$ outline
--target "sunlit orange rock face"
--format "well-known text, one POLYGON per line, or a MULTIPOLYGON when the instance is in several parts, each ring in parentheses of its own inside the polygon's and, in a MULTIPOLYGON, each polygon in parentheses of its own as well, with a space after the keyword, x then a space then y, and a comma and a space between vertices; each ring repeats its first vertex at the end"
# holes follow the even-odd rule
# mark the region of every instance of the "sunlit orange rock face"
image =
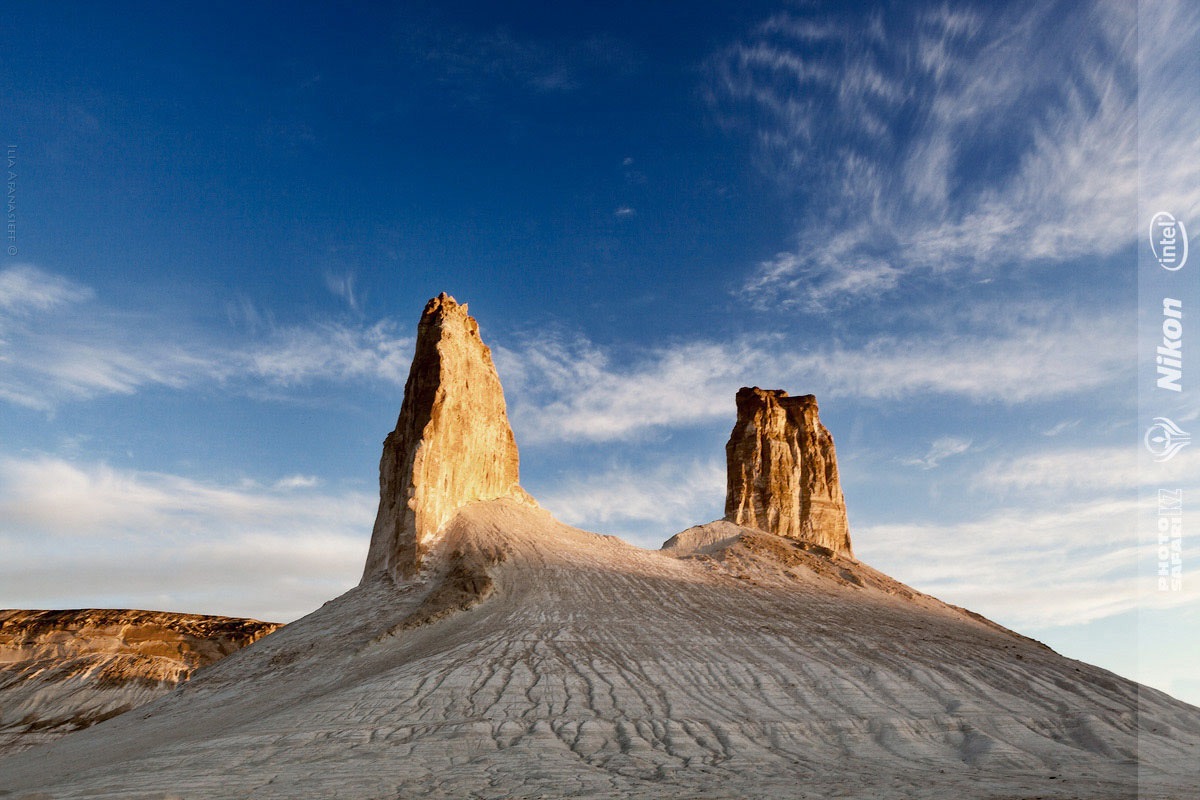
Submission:
POLYGON ((519 486, 519 456, 508 418, 503 391, 488 346, 481 340, 477 322, 468 314, 466 305, 443 293, 427 303, 419 323, 415 351, 396 428, 385 440, 380 466, 380 500, 363 581, 387 574, 400 578, 412 575, 456 510, 472 502, 506 497, 534 503, 519 486))
POLYGON ((826 548, 839 554, 853 558, 845 502, 840 485, 833 438, 819 420, 817 403, 814 395, 788 396, 786 391, 746 387, 737 391, 737 420, 726 447, 727 463, 726 521, 826 548))

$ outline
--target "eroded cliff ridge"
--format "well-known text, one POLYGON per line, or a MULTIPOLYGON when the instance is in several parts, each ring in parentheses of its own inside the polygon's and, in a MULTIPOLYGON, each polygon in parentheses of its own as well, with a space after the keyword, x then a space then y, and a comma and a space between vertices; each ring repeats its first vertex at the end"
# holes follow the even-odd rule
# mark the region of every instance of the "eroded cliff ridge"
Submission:
POLYGON ((419 323, 415 349, 397 425, 385 440, 380 465, 380 501, 364 574, 365 581, 386 573, 398 578, 412 576, 444 526, 458 509, 474 501, 510 498, 534 504, 519 485, 519 461, 516 443, 508 420, 504 395, 488 346, 480 339, 478 324, 466 308, 444 292, 427 303, 419 323))
POLYGON ((726 521, 826 548, 838 554, 853 558, 845 502, 840 485, 833 438, 819 420, 817 403, 814 395, 790 396, 786 391, 744 387, 736 395, 737 419, 726 447, 727 467, 726 521))
POLYGON ((212 664, 281 627, 277 624, 245 619, 141 610, 79 609, 71 610, 0 610, 0 754, 47 742, 140 706, 172 690, 199 668, 212 664))

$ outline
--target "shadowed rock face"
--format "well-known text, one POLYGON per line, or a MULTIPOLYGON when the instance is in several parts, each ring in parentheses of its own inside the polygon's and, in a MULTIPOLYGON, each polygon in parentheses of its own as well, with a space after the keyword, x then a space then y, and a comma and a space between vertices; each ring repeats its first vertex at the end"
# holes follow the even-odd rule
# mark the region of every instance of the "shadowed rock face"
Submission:
POLYGON ((727 492, 725 518, 732 523, 827 548, 841 555, 853 557, 844 498, 839 481, 833 438, 819 420, 816 399, 811 395, 791 397, 784 390, 765 390, 755 387, 739 389, 736 399, 738 417, 727 445, 727 492))
POLYGON ((519 457, 507 416, 503 391, 488 348, 480 338, 478 324, 455 299, 443 293, 428 302, 419 323, 415 351, 396 428, 385 440, 380 465, 380 502, 363 578, 364 582, 386 573, 398 578, 413 575, 444 525, 458 508, 471 502, 509 497, 533 503, 519 486, 519 457))

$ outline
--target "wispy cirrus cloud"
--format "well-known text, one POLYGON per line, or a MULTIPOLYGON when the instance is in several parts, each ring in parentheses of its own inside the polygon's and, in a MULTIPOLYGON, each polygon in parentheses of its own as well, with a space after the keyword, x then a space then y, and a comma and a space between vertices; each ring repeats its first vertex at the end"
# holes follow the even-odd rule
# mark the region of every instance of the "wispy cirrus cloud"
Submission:
POLYGON ((336 322, 318 322, 303 326, 283 326, 273 329, 265 340, 240 344, 231 349, 230 358, 240 375, 261 378, 271 382, 289 386, 317 381, 381 380, 402 386, 407 376, 414 338, 399 333, 397 325, 389 319, 370 324, 352 325, 336 322))
POLYGON ((1123 490, 1132 493, 1140 487, 1158 485, 1181 485, 1200 472, 1200 451, 1187 447, 1169 461, 1156 465, 1153 471, 1141 469, 1139 463, 1140 452, 1136 446, 1116 447, 1098 447, 1064 446, 1033 452, 994 462, 986 472, 977 477, 974 488, 990 491, 1033 493, 1058 497, 1069 493, 1074 496, 1123 490))
POLYGON ((963 459, 943 489, 970 499, 968 516, 919 519, 910 509, 907 519, 877 521, 855 528, 856 553, 868 563, 927 592, 1020 629, 1081 624, 1139 609, 1194 608, 1200 601, 1200 586, 1184 585, 1183 591, 1160 591, 1157 582, 1157 546, 1152 519, 1157 512, 1157 487, 1180 488, 1185 498, 1200 490, 1197 480, 1200 453, 1184 450, 1168 464, 1156 464, 1154 471, 1139 470, 1139 447, 1132 442, 1122 446, 1096 445, 1037 436, 1024 445, 1028 450, 1011 456, 995 449, 989 458, 963 459))
POLYGON ((42 311, 88 299, 92 296, 91 290, 65 278, 47 273, 30 264, 18 264, 0 271, 0 310, 13 315, 24 316, 32 312, 42 311))
POLYGON ((916 466, 926 470, 934 469, 940 465, 944 459, 963 454, 969 450, 972 444, 972 440, 968 438, 945 436, 934 440, 927 451, 923 456, 904 460, 902 463, 911 466, 916 466))
POLYGON ((295 474, 277 480, 274 484, 274 488, 287 490, 298 489, 308 489, 313 488, 321 484, 321 480, 317 476, 299 474, 295 474))
POLYGON ((345 301, 350 310, 356 313, 360 312, 359 298, 356 292, 356 279, 354 274, 349 272, 343 273, 337 273, 330 271, 325 273, 325 281, 327 289, 334 295, 345 301))
MULTIPOLYGON (((1110 1, 1065 9, 1029 3, 994 11, 982 6, 912 10, 902 5, 874 17, 866 30, 827 17, 788 12, 769 18, 745 39, 712 59, 710 95, 720 121, 755 138, 762 167, 803 198, 795 248, 760 262, 743 286, 745 293, 821 310, 889 292, 913 274, 942 275, 959 271, 982 275, 1023 263, 1053 263, 1089 255, 1109 255, 1134 239, 1138 183, 1138 76, 1135 7, 1110 1)), ((1161 188, 1184 214, 1200 210, 1200 165, 1192 157, 1200 116, 1177 97, 1171 136, 1154 159, 1163 172, 1161 188)), ((1163 4, 1162 17, 1171 17, 1170 43, 1192 41, 1181 32, 1198 28, 1200 13, 1181 4, 1163 4)), ((1143 63, 1143 76, 1167 67, 1143 63)))
POLYGON ((63 399, 131 392, 143 385, 181 386, 195 373, 213 374, 222 367, 217 359, 159 337, 145 337, 144 318, 97 308, 91 288, 28 264, 0 270, 0 363, 5 364, 0 376, 0 397, 18 405, 47 410, 63 399))
POLYGON ((1140 608, 1185 606, 1200 602, 1200 587, 1186 586, 1183 592, 1153 592, 1153 573, 1139 572, 1139 561, 1146 558, 1137 538, 1138 499, 1110 495, 1073 503, 1058 502, 1053 508, 1024 507, 1019 511, 996 511, 975 519, 940 524, 903 522, 863 526, 855 530, 856 554, 869 564, 932 595, 981 613, 1016 629, 1080 624, 1140 608))
POLYGON ((712 460, 687 462, 668 461, 640 466, 613 466, 597 472, 578 475, 539 493, 539 502, 563 521, 576 526, 607 533, 617 533, 638 546, 657 548, 669 536, 693 524, 704 522, 722 513, 726 474, 724 465, 712 460))
POLYGON ((147 313, 124 312, 98 301, 92 288, 29 265, 0 270, 0 399, 36 410, 53 410, 58 404, 112 394, 130 394, 147 387, 181 388, 216 383, 236 388, 262 384, 291 387, 315 382, 378 380, 402 385, 406 375, 413 339, 400 334, 391 320, 354 324, 337 321, 319 321, 304 325, 280 325, 264 320, 244 301, 238 312, 254 320, 250 335, 237 341, 187 330, 186 325, 147 313))
POLYGON ((1138 172, 1145 199, 1153 198, 1154 209, 1142 209, 1152 213, 1162 207, 1193 219, 1200 213, 1200 165, 1195 157, 1196 145, 1200 140, 1200 93, 1195 80, 1195 43, 1200 40, 1200 8, 1187 0, 1163 0, 1162 2, 1137 4, 1138 80, 1138 172))
MULTIPOLYGON (((916 394, 941 395, 980 403, 1041 401, 1110 386, 1122 378, 1129 358, 1126 322, 1119 314, 1041 315, 1028 309, 976 334, 963 335, 951 327, 804 348, 777 334, 744 335, 728 341, 682 340, 621 357, 578 336, 542 334, 493 348, 523 442, 614 441, 631 438, 647 430, 690 427, 726 417, 731 396, 743 385, 783 386, 833 399, 884 400, 916 394)), ((131 394, 148 387, 188 388, 210 384, 247 392, 260 387, 302 387, 324 382, 379 382, 402 387, 408 371, 412 342, 391 320, 352 324, 330 320, 284 327, 256 315, 256 329, 236 342, 189 334, 165 320, 129 315, 99 304, 88 289, 44 272, 24 276, 20 296, 39 298, 0 312, 1 399, 31 408, 51 410, 59 404, 113 394, 131 394)))
POLYGON ((733 395, 726 389, 736 385, 745 362, 755 357, 749 346, 723 343, 685 343, 657 349, 632 364, 616 364, 611 354, 582 337, 543 336, 526 340, 514 348, 492 348, 512 406, 511 414, 522 440, 530 443, 560 441, 609 441, 625 439, 645 430, 691 424, 724 415, 733 395))
POLYGON ((735 390, 744 385, 783 386, 797 392, 815 392, 822 400, 844 398, 867 402, 917 396, 939 396, 986 404, 1008 404, 1043 401, 1113 386, 1126 377, 1131 354, 1127 320, 1115 314, 1019 319, 980 334, 963 335, 947 330, 871 337, 857 343, 798 348, 794 340, 775 335, 744 336, 734 340, 680 342, 650 349, 625 363, 582 337, 543 336, 494 350, 510 401, 512 416, 522 442, 626 440, 653 429, 689 427, 728 417, 735 390))
POLYGON ((114 468, 103 463, 78 463, 47 455, 0 458, 0 516, 5 522, 0 541, 7 558, 0 560, 0 607, 94 607, 117 602, 123 606, 250 616, 288 622, 355 584, 365 555, 376 497, 354 490, 318 490, 312 477, 288 475, 269 488, 251 483, 229 485, 170 474, 114 468))

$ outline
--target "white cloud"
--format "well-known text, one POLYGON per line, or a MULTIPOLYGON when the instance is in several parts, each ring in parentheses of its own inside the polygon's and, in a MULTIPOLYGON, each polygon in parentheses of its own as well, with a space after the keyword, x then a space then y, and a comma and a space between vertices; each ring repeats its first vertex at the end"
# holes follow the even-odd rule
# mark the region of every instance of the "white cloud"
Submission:
POLYGON ((342 381, 376 379, 403 386, 409 367, 414 339, 399 334, 394 323, 384 320, 368 326, 354 326, 333 322, 323 322, 306 325, 274 328, 265 341, 242 344, 230 350, 228 358, 236 374, 250 375, 288 386, 320 380, 342 381))
POLYGON ((697 461, 689 463, 667 462, 641 468, 615 467, 596 473, 576 477, 539 494, 538 501, 561 520, 575 526, 606 533, 618 533, 639 546, 658 548, 666 538, 683 529, 721 514, 726 478, 724 465, 714 461, 697 461))
POLYGON ((6 520, 0 539, 6 557, 0 561, 0 607, 89 607, 113 604, 247 616, 286 622, 311 610, 358 581, 368 542, 377 498, 359 491, 314 492, 315 478, 296 475, 273 488, 222 485, 169 474, 117 469, 101 463, 77 464, 50 456, 0 459, 0 518, 6 520))
POLYGON ((1200 7, 1188 0, 1164 0, 1156 3, 1138 3, 1137 28, 1116 29, 1116 17, 1107 17, 1114 29, 1112 35, 1136 40, 1138 48, 1138 162, 1139 178, 1145 194, 1156 206, 1151 210, 1168 209, 1191 220, 1200 216, 1200 165, 1195 156, 1200 139, 1200 99, 1195 78, 1195 48, 1200 39, 1200 7))
POLYGON ((274 483, 275 489, 299 489, 314 488, 320 484, 320 479, 315 476, 297 474, 282 478, 274 483))
POLYGON ((60 276, 51 275, 29 264, 19 264, 0 271, 0 310, 19 315, 31 311, 44 311, 55 307, 88 299, 92 295, 89 289, 60 276))
POLYGON ((726 342, 686 342, 654 348, 630 363, 618 365, 609 353, 583 339, 546 336, 522 343, 517 349, 495 348, 498 365, 510 401, 513 421, 523 443, 569 440, 612 441, 632 438, 647 430, 693 426, 729 416, 737 388, 748 384, 818 395, 821 399, 842 398, 866 401, 935 395, 961 398, 980 403, 1019 403, 1048 400, 1111 386, 1125 376, 1129 363, 1127 322, 1116 315, 1082 316, 1014 321, 986 336, 930 332, 872 338, 856 346, 834 345, 804 350, 778 335, 748 336, 726 342))
POLYGON ((925 455, 917 458, 907 459, 902 462, 907 465, 920 467, 925 470, 936 468, 944 459, 965 453, 970 449, 973 440, 947 436, 934 440, 925 455))
POLYGON ((48 411, 63 401, 89 398, 106 394, 130 394, 142 386, 157 385, 180 388, 200 375, 210 379, 223 377, 228 368, 215 353, 206 353, 193 347, 172 344, 169 339, 149 333, 144 319, 120 314, 91 317, 85 305, 64 302, 62 308, 52 308, 20 318, 0 313, 0 361, 5 367, 0 373, 0 397, 17 405, 48 411))
POLYGON ((1077 429, 1082 421, 1078 419, 1071 419, 1062 421, 1043 431, 1043 435, 1049 437, 1056 437, 1073 430, 1077 429))
POLYGON ((1080 624, 1134 610, 1200 606, 1200 584, 1185 583, 1183 592, 1157 591, 1154 531, 1158 486, 1182 487, 1185 498, 1199 493, 1200 453, 1182 452, 1168 464, 1156 464, 1153 471, 1140 471, 1138 446, 1064 446, 1060 440, 1041 440, 1043 449, 1018 456, 973 464, 970 472, 957 470, 943 490, 968 498, 973 517, 915 521, 913 511, 901 512, 911 518, 854 527, 856 554, 869 564, 930 594, 978 612, 1019 630, 1080 624))
POLYGON ((0 273, 0 400, 39 410, 53 410, 58 404, 110 394, 131 394, 149 385, 181 388, 212 382, 236 389, 263 383, 290 387, 320 381, 380 380, 402 386, 407 373, 413 338, 399 334, 390 319, 368 325, 329 321, 289 326, 271 325, 262 333, 256 332, 263 319, 244 301, 238 309, 253 329, 249 338, 232 343, 186 329, 188 322, 120 311, 95 302, 92 290, 33 267, 14 267, 0 273))
POLYGON ((1017 629, 1084 623, 1141 607, 1189 605, 1200 601, 1200 585, 1186 585, 1184 592, 1141 592, 1136 580, 1139 558, 1144 558, 1137 539, 1138 500, 1108 498, 1079 503, 1061 502, 1053 509, 1002 512, 958 524, 904 523, 871 525, 854 529, 856 554, 869 564, 925 592, 980 613, 1017 629))
MULTIPOLYGON (((547 335, 494 349, 523 441, 624 439, 646 429, 687 426, 726 416, 734 392, 741 385, 763 385, 861 400, 888 399, 918 393, 959 396, 973 401, 1015 403, 1059 397, 1111 385, 1126 370, 1126 323, 1116 314, 1050 314, 1025 309, 1019 316, 980 309, 979 314, 1005 320, 984 333, 964 337, 945 328, 805 349, 777 335, 743 336, 731 341, 684 341, 657 347, 624 364, 584 339, 547 335)), ((59 306, 18 318, 0 313, 1 399, 46 411, 61 403, 109 394, 130 394, 150 385, 183 388, 210 383, 241 392, 264 386, 298 387, 320 382, 381 381, 401 387, 407 375, 413 340, 388 319, 367 325, 328 321, 301 326, 275 326, 234 343, 220 343, 157 319, 135 318, 86 300, 87 293, 76 288, 61 290, 60 280, 39 271, 25 276, 18 296, 54 299, 59 306)))
POLYGON ((352 273, 339 274, 328 272, 324 275, 326 286, 331 293, 345 301, 351 310, 355 312, 359 312, 359 302, 355 290, 355 277, 352 273))
MULTIPOLYGON (((712 94, 719 117, 731 127, 752 127, 765 167, 791 188, 803 191, 814 211, 797 231, 797 248, 760 263, 743 288, 747 295, 824 310, 851 299, 889 292, 914 272, 941 274, 964 271, 985 275, 1019 262, 1055 262, 1087 255, 1109 255, 1134 239, 1139 167, 1166 205, 1190 216, 1200 210, 1200 163, 1192 156, 1200 135, 1195 86, 1170 73, 1172 57, 1156 53, 1135 70, 1139 18, 1129 3, 1104 3, 1063 9, 1025 4, 987 19, 972 11, 933 10, 914 14, 902 8, 880 25, 883 38, 864 36, 860 25, 840 27, 826 18, 778 14, 712 62, 712 94), (1144 123, 1159 124, 1139 162, 1138 114, 1144 123), (1174 93, 1154 86, 1160 76, 1173 77, 1174 93)), ((1200 30, 1200 12, 1181 4, 1165 4, 1154 16, 1162 41, 1178 50, 1200 30)))
POLYGON ((524 442, 571 440, 605 441, 627 438, 644 429, 685 425, 727 414, 741 367, 738 359, 749 360, 753 354, 729 345, 710 343, 685 344, 653 351, 646 359, 626 368, 615 366, 607 353, 581 338, 570 340, 546 336, 524 342, 518 350, 494 348, 499 370, 512 404, 512 416, 524 442))
POLYGON ((1200 451, 1185 448, 1171 461, 1156 465, 1154 470, 1142 470, 1139 465, 1140 452, 1136 444, 1123 447, 1071 447, 1030 454, 994 463, 976 478, 976 488, 1009 491, 1035 491, 1063 496, 1068 493, 1116 491, 1120 490, 1133 491, 1142 486, 1178 484, 1200 473, 1200 451))

